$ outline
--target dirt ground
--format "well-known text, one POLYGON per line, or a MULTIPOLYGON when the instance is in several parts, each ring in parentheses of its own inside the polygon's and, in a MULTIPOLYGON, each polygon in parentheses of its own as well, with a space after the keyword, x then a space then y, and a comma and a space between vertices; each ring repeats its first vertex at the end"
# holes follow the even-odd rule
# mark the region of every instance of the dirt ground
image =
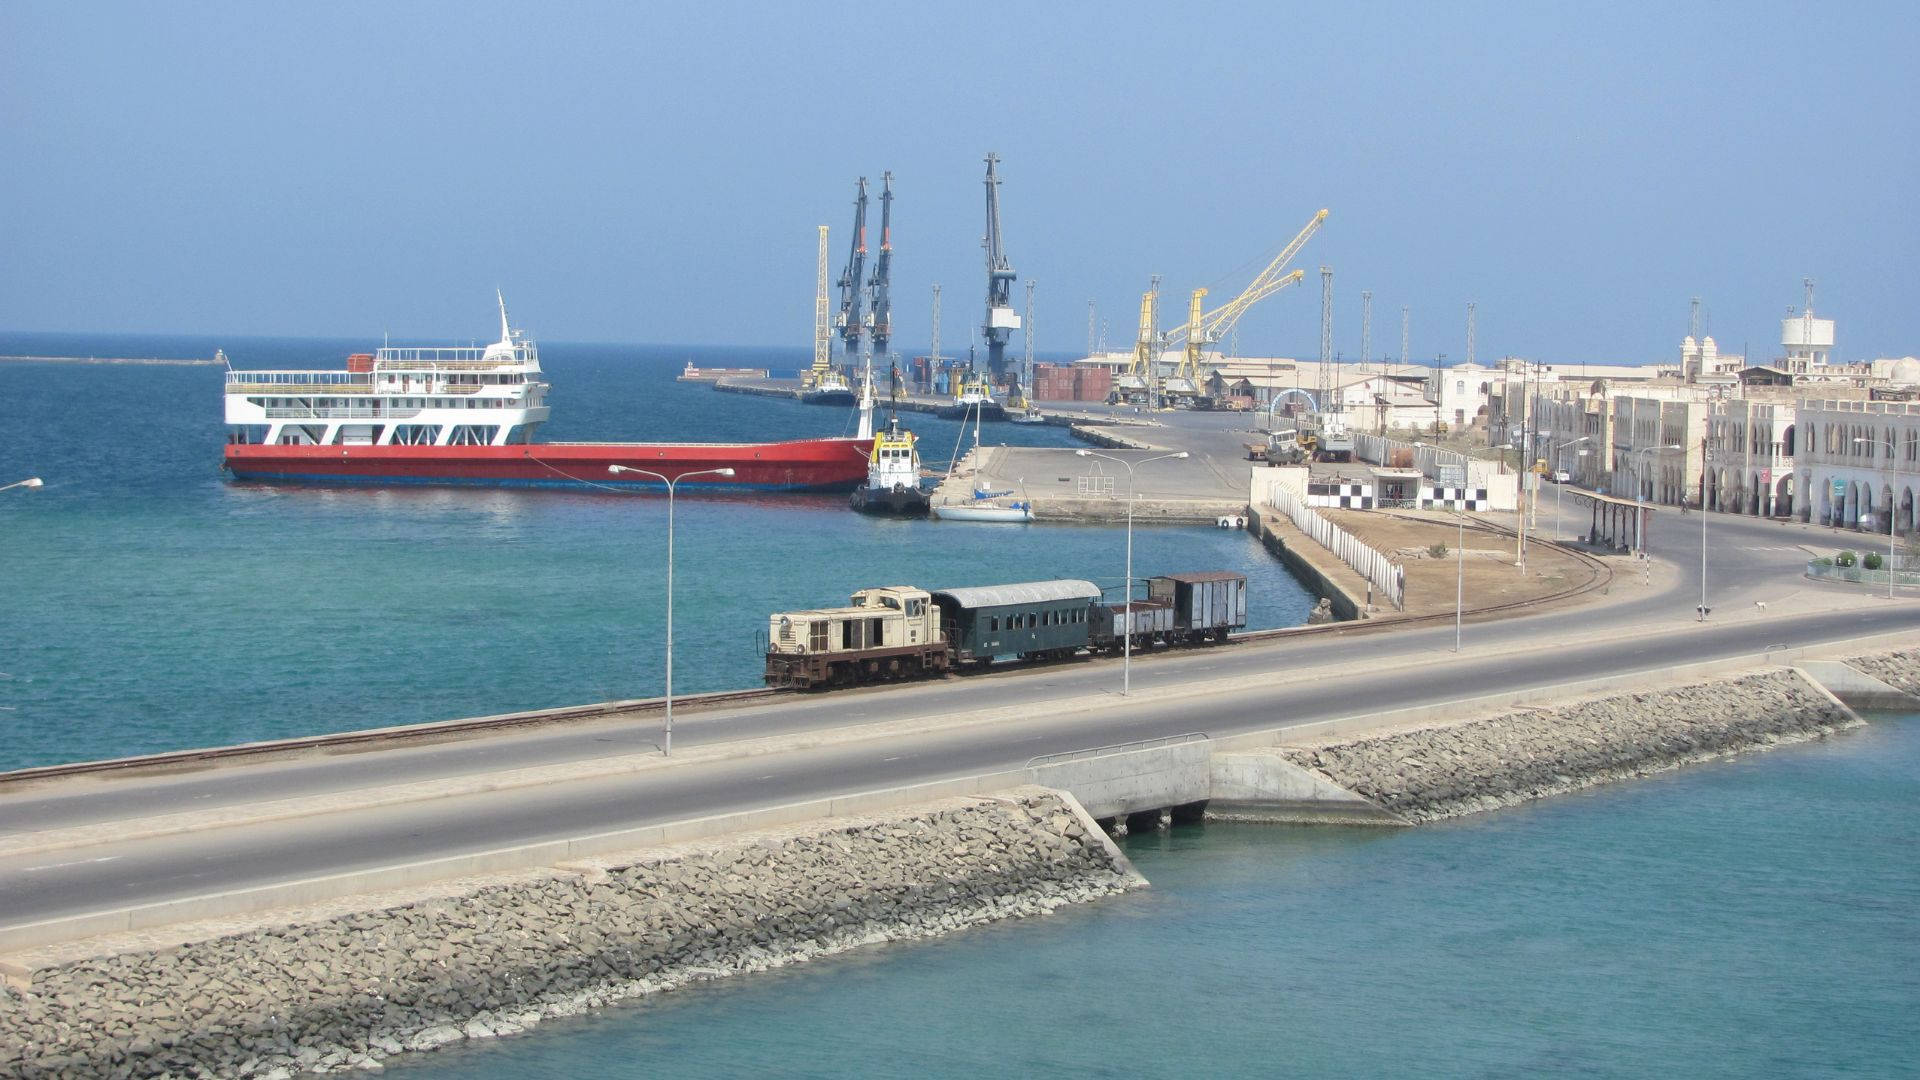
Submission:
MULTIPOLYGON (((1322 510, 1324 516, 1401 565, 1406 573, 1406 615, 1422 615, 1453 611, 1461 559, 1457 558, 1457 517, 1438 512, 1322 510), (1437 556, 1430 551, 1436 543, 1446 550, 1437 556)), ((1470 515, 1464 535, 1464 599, 1467 610, 1511 602, 1543 598, 1590 582, 1597 572, 1585 561, 1544 545, 1529 543, 1526 569, 1517 568, 1514 537, 1476 530, 1470 515)), ((1564 602, 1581 602, 1580 596, 1564 602)))

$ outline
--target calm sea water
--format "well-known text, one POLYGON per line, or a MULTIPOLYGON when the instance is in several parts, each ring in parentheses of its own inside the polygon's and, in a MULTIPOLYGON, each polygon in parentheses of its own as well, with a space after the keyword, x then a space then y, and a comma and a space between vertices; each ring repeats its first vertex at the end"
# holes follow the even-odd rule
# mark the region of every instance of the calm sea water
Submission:
MULTIPOLYGON (((239 484, 223 479, 220 369, 0 364, 0 394, 11 422, 0 430, 0 484, 38 474, 45 489, 0 493, 0 769, 659 694, 663 687, 665 499, 657 495, 502 490, 317 488, 239 484)), ((682 496, 676 510, 676 692, 755 686, 762 663, 754 642, 770 611, 842 602, 853 589, 876 584, 970 585, 1071 576, 1119 585, 1123 536, 1117 529, 885 520, 850 513, 842 496, 682 496)), ((555 416, 542 434, 552 440, 735 440, 839 434, 850 429, 851 411, 734 394, 673 380, 684 362, 798 368, 803 351, 542 344, 555 416)), ((1137 571, 1239 569, 1251 577, 1250 621, 1263 628, 1303 622, 1312 598, 1245 533, 1205 528, 1142 528, 1135 533, 1137 571)), ((366 342, 0 335, 0 355, 209 356, 218 344, 239 367, 332 367, 366 342)), ((927 459, 947 459, 963 433, 959 424, 909 413, 927 459)), ((1064 428, 986 424, 985 442, 1074 446, 1064 428)))
POLYGON ((885 946, 772 974, 722 982, 396 1063, 388 1074, 418 1080, 548 1077, 744 1076, 950 1078, 989 1076, 1910 1077, 1920 1045, 1920 933, 1920 716, 1906 716, 1846 736, 1504 811, 1404 831, 1205 825, 1125 842, 1152 889, 1041 919, 1011 922, 928 943, 885 946))

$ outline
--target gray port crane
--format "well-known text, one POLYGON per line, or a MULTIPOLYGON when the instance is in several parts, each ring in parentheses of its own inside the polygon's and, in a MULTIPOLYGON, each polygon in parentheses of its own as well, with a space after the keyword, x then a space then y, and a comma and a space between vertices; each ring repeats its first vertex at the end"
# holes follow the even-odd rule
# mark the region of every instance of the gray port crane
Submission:
POLYGON ((847 264, 838 281, 840 292, 840 308, 835 320, 836 329, 842 340, 842 361, 846 366, 858 362, 861 337, 866 325, 862 313, 862 278, 866 253, 865 220, 868 198, 866 177, 859 177, 857 184, 854 224, 847 264))
POLYGON ((890 300, 890 271, 892 250, 890 241, 891 173, 883 171, 883 189, 880 198, 882 211, 881 228, 881 240, 872 276, 869 281, 870 299, 871 342, 874 355, 883 361, 887 361, 890 338, 891 307, 890 300))
POLYGON ((986 156, 986 234, 983 240, 986 259, 987 281, 986 312, 983 334, 988 348, 988 367, 995 382, 1002 382, 1006 373, 1005 349, 1012 331, 1021 329, 1021 319, 1011 306, 1011 287, 1017 276, 1006 257, 1002 245, 997 189, 1000 183, 996 168, 999 157, 990 151, 986 156))

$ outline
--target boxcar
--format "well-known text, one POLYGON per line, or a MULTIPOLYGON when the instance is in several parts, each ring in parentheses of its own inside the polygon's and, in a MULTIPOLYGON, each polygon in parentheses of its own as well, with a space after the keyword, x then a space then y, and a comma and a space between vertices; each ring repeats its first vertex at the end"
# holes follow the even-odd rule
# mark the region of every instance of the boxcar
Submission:
POLYGON ((1136 651, 1158 641, 1169 641, 1175 624, 1171 601, 1149 598, 1123 602, 1096 602, 1091 608, 1092 628, 1089 639, 1089 648, 1117 652, 1123 651, 1129 631, 1136 651))
POLYGON ((1148 579, 1149 598, 1170 602, 1173 613, 1173 623, 1169 637, 1172 641, 1212 639, 1226 641, 1229 630, 1246 626, 1246 579, 1243 574, 1221 571, 1164 575, 1148 579))
POLYGON ((1064 579, 994 586, 934 590, 931 595, 940 612, 944 638, 953 651, 954 663, 988 663, 996 656, 1018 656, 1025 659, 1066 656, 1088 644, 1088 619, 1091 602, 1100 597, 1100 589, 1088 580, 1064 579))

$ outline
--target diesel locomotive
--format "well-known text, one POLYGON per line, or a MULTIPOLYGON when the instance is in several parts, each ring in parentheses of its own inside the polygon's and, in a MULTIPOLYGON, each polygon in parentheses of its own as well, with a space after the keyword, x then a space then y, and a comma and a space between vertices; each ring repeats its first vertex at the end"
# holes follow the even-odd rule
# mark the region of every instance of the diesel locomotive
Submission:
POLYGON ((902 585, 871 588, 854 593, 848 606, 772 614, 767 633, 765 680, 768 686, 803 689, 909 679, 991 664, 998 658, 1033 660, 1066 658, 1081 652, 1120 652, 1130 635, 1134 649, 1226 641, 1230 631, 1246 625, 1246 578, 1234 572, 1204 572, 1148 577, 1146 597, 1106 602, 1099 587, 1086 580, 1068 579, 937 590, 902 585))

